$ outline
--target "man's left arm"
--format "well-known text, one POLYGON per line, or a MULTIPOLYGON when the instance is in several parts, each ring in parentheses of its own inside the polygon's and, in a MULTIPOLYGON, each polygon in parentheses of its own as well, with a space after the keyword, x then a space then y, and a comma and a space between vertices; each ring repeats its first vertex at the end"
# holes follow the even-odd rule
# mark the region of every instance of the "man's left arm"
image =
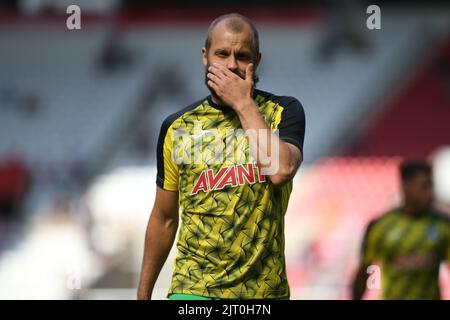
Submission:
POLYGON ((258 165, 269 178, 274 185, 280 186, 288 182, 293 178, 303 159, 303 155, 301 149, 303 145, 304 127, 304 114, 301 108, 301 115, 303 115, 303 121, 291 121, 291 123, 285 126, 287 132, 294 132, 287 128, 296 128, 300 133, 294 136, 299 136, 298 139, 286 137, 284 138, 290 142, 283 141, 283 133, 279 137, 273 133, 263 118, 253 98, 253 63, 247 66, 245 80, 241 78, 226 68, 218 64, 214 64, 208 70, 208 83, 215 91, 222 100, 237 113, 243 128, 248 133, 250 148, 250 152, 256 160, 258 165), (278 145, 277 152, 270 147, 278 145))
MULTIPOLYGON (((268 125, 264 120, 255 102, 251 99, 244 107, 240 108, 237 112, 243 128, 248 134, 249 142, 252 154, 256 159, 259 167, 263 169, 263 174, 266 169, 269 178, 274 185, 280 186, 291 180, 295 175, 303 159, 300 143, 303 144, 303 139, 299 140, 285 136, 283 131, 280 130, 278 136, 272 132, 268 125), (277 146, 279 148, 271 148, 277 146)), ((300 126, 300 122, 296 125, 300 126)))

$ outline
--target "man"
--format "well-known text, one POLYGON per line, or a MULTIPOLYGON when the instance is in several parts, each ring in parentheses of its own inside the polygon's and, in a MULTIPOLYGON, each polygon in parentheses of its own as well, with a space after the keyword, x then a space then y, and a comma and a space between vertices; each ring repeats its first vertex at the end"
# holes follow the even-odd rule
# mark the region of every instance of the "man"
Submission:
MULTIPOLYGON (((432 206, 433 196, 432 169, 425 161, 417 160, 407 160, 402 163, 400 168, 402 185, 403 203, 401 207, 393 210, 372 221, 367 227, 362 244, 360 266, 355 278, 353 286, 353 299, 361 299, 366 289, 369 266, 376 262, 380 263, 383 276, 381 281, 382 297, 386 299, 440 299, 439 280, 440 262, 450 262, 450 223, 448 217, 437 212, 432 206)), ((377 276, 377 271, 370 277, 377 276)))
POLYGON ((292 180, 301 163, 305 126, 304 109, 296 98, 280 96, 254 89, 255 83, 259 78, 254 74, 261 59, 258 32, 250 20, 238 14, 229 14, 218 18, 210 25, 202 56, 205 67, 205 83, 212 94, 166 118, 161 127, 157 150, 157 190, 155 204, 148 224, 138 297, 143 300, 151 298, 153 287, 173 243, 177 229, 179 212, 182 219, 177 242, 178 253, 175 260, 172 281, 168 295, 169 299, 288 299, 290 295, 285 268, 284 245, 284 217, 292 187, 292 180), (196 161, 179 163, 180 154, 191 155, 196 152, 195 147, 203 151, 196 161), (238 139, 231 133, 240 130, 248 132, 245 139, 238 139), (215 137, 216 144, 211 142, 211 131, 215 137), (187 142, 182 133, 188 133, 187 142), (225 152, 225 161, 220 155, 225 152))

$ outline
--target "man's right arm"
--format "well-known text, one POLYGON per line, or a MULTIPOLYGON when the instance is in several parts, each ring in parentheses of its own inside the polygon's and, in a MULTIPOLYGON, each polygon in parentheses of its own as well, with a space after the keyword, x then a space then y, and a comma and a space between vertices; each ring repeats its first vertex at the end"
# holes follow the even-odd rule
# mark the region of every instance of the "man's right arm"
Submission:
POLYGON ((355 300, 361 300, 366 290, 368 277, 369 275, 367 271, 368 266, 370 265, 364 263, 360 263, 357 271, 353 281, 352 290, 352 299, 355 300))
POLYGON ((154 206, 151 213, 146 232, 145 240, 144 253, 138 291, 138 299, 150 299, 152 294, 153 288, 161 269, 165 262, 172 247, 175 237, 177 231, 179 214, 178 211, 178 191, 167 191, 158 186, 154 206))
POLYGON ((365 231, 362 242, 360 252, 360 259, 358 268, 353 280, 351 291, 351 298, 354 300, 361 300, 363 297, 367 287, 367 281, 369 276, 368 272, 368 267, 372 264, 375 257, 375 253, 372 240, 370 236, 370 233, 373 229, 375 223, 375 219, 368 224, 368 225, 365 231))

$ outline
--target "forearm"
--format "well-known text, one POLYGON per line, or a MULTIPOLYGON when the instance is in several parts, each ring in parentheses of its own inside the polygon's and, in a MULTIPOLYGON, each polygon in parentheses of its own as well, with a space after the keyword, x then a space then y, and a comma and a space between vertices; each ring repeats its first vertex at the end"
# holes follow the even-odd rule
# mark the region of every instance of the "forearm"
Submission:
POLYGON ((276 136, 263 118, 255 102, 252 97, 252 93, 254 88, 253 77, 254 64, 250 63, 246 66, 245 79, 243 79, 219 63, 215 63, 208 67, 208 84, 215 92, 224 104, 232 108, 237 114, 249 140, 250 146, 250 154, 255 160, 264 175, 268 176, 272 183, 276 186, 280 186, 292 179, 297 169, 301 162, 301 151, 297 147, 283 141, 276 136))
POLYGON ((152 213, 146 232, 143 263, 142 264, 140 280, 138 292, 138 299, 150 299, 152 294, 153 288, 161 269, 165 262, 173 244, 178 225, 178 220, 166 218, 152 213))
POLYGON ((366 290, 368 274, 367 274, 365 266, 361 266, 358 270, 355 276, 355 278, 351 290, 352 288, 352 299, 355 300, 361 300, 366 290))
POLYGON ((268 170, 269 177, 273 182, 283 180, 287 180, 296 169, 296 164, 291 153, 291 151, 287 144, 274 134, 265 121, 262 116, 254 101, 250 100, 242 104, 241 108, 237 108, 237 113, 243 129, 247 132, 250 146, 250 152, 260 168, 273 169, 276 170, 268 170))

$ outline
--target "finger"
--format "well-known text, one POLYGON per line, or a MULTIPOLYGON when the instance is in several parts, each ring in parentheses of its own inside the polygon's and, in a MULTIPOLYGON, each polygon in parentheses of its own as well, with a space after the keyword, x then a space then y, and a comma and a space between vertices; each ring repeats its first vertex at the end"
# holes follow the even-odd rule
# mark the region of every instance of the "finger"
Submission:
POLYGON ((217 63, 214 63, 212 67, 219 75, 223 75, 225 77, 229 77, 233 75, 233 72, 232 72, 225 67, 217 63))
POLYGON ((254 69, 254 65, 251 63, 247 65, 246 70, 246 75, 245 80, 249 82, 253 82, 254 69))
POLYGON ((221 81, 221 79, 216 75, 211 72, 208 72, 207 74, 207 78, 211 80, 212 81, 217 83, 221 81))
POLYGON ((215 75, 211 73, 208 73, 207 76, 208 80, 212 82, 217 86, 219 87, 223 87, 226 80, 215 75))
POLYGON ((210 87, 218 94, 219 88, 219 86, 217 84, 210 80, 207 81, 207 82, 210 87))
POLYGON ((209 72, 213 74, 219 78, 223 78, 225 79, 227 77, 225 73, 223 71, 216 67, 212 66, 211 65, 208 69, 209 72))

